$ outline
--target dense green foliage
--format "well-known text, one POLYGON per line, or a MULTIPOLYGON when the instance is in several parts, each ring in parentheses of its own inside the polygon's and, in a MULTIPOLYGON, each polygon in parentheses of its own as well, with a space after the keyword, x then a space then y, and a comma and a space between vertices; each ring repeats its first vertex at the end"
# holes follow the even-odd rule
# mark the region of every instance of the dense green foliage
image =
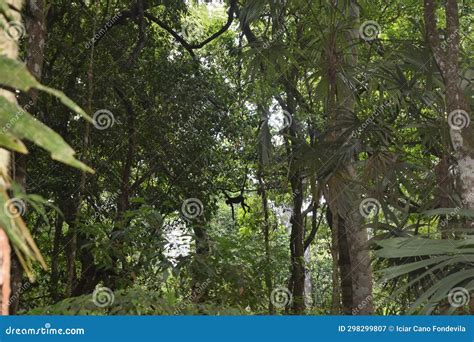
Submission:
MULTIPOLYGON (((11 286, 19 314, 158 314, 351 314, 468 313, 474 303, 452 304, 453 291, 460 288, 463 296, 474 298, 473 219, 474 187, 466 197, 466 181, 449 118, 449 84, 439 68, 428 40, 422 1, 372 1, 242 0, 210 5, 191 1, 52 1, 39 2, 43 16, 31 18, 31 4, 24 11, 26 21, 43 20, 45 45, 39 83, 20 62, 0 57, 0 82, 6 90, 17 89, 18 106, 0 97, 0 126, 0 145, 15 152, 12 171, 22 170, 25 179, 14 174, 9 196, 18 200, 23 218, 48 268, 41 268, 41 256, 25 244, 26 232, 0 210, 0 223, 32 269, 34 283, 15 269, 23 284, 11 286), (235 219, 227 198, 242 195, 250 209, 234 203, 235 219), (42 90, 32 106, 24 107, 31 97, 30 87, 42 90), (358 261, 364 259, 362 250, 369 250, 370 263, 364 270, 358 261), (357 298, 356 293, 368 283, 370 290, 357 298), (15 120, 15 111, 21 111, 20 120, 15 120)), ((458 0, 459 73, 454 81, 467 101, 467 121, 474 98, 472 4, 458 0)), ((21 59, 27 60, 35 46, 26 26, 25 36, 19 40, 21 59)), ((464 151, 474 153, 473 123, 463 126, 464 151)), ((436 2, 439 34, 444 34, 445 2, 436 2)), ((445 52, 455 38, 442 36, 445 52)))

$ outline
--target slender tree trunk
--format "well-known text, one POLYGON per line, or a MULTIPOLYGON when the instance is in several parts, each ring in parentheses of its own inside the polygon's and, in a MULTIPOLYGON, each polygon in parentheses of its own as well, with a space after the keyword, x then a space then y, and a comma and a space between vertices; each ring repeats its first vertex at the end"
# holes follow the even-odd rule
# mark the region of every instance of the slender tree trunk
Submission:
POLYGON ((62 239, 62 230, 64 219, 59 215, 58 215, 55 226, 55 230, 53 244, 51 264, 50 294, 53 302, 57 302, 60 298, 59 289, 59 280, 60 276, 59 271, 59 257, 62 239))
POLYGON ((337 219, 339 220, 337 228, 338 230, 338 234, 339 258, 338 262, 341 276, 340 283, 341 281, 341 292, 342 310, 343 314, 348 315, 352 314, 353 302, 353 278, 351 266, 351 260, 349 251, 350 249, 350 243, 348 240, 348 232, 347 227, 345 221, 341 216, 337 219))
POLYGON ((207 276, 203 273, 203 265, 208 265, 208 258, 210 250, 209 243, 209 237, 206 230, 204 219, 199 219, 192 225, 195 237, 196 251, 191 267, 192 278, 192 298, 195 303, 201 303, 207 300, 208 286, 204 286, 208 280, 207 276))
MULTIPOLYGON (((310 308, 313 306, 312 294, 313 292, 312 273, 310 268, 306 267, 305 268, 305 284, 304 288, 305 298, 305 307, 310 308)), ((309 265, 311 260, 311 246, 308 246, 305 251, 304 254, 304 259, 305 265, 309 265)))
POLYGON ((274 306, 271 300, 271 295, 273 288, 272 281, 271 266, 270 243, 269 236, 270 230, 270 226, 267 194, 264 177, 263 167, 261 164, 258 172, 259 190, 261 196, 262 206, 264 217, 263 227, 264 245, 265 253, 266 265, 264 273, 265 283, 267 290, 267 294, 269 303, 268 310, 270 315, 275 314, 274 306))
MULTIPOLYGON (((302 212, 301 213, 303 197, 302 175, 298 169, 295 169, 291 161, 290 163, 291 174, 290 181, 292 189, 293 203, 293 211, 291 220, 292 228, 290 241, 291 263, 291 274, 289 284, 290 291, 292 292, 293 302, 292 310, 296 313, 303 313, 305 308, 304 299, 304 282, 305 278, 304 263, 304 230, 302 212)), ((282 83, 286 90, 287 96, 287 101, 286 106, 289 112, 292 116, 296 111, 295 93, 293 94, 294 85, 289 83, 285 79, 282 83)), ((241 29, 252 47, 258 48, 259 43, 257 38, 253 33, 248 24, 243 24, 241 29)), ((291 136, 296 137, 295 126, 289 128, 289 132, 291 136)), ((293 69, 291 78, 298 71, 293 69)), ((261 67, 262 72, 266 69, 263 63, 261 67)), ((289 147, 288 154, 293 152, 289 147)), ((284 107, 284 103, 279 103, 284 107)))
MULTIPOLYGON (((135 124, 136 120, 136 115, 133 104, 127 97, 127 95, 120 89, 118 85, 114 85, 114 89, 121 101, 127 113, 127 137, 128 147, 122 165, 122 170, 120 180, 120 188, 119 195, 117 199, 117 213, 115 216, 115 225, 111 239, 111 244, 113 248, 112 263, 112 269, 101 272, 101 276, 109 287, 114 288, 118 287, 118 281, 122 278, 121 274, 126 274, 126 260, 123 252, 124 246, 124 242, 120 234, 115 234, 125 229, 128 222, 125 216, 126 211, 128 211, 130 207, 131 178, 137 145, 135 124), (116 272, 120 261, 122 268, 121 272, 116 272)), ((92 268, 94 268, 92 259, 86 256, 87 263, 92 263, 87 269, 87 273, 82 274, 82 283, 86 283, 91 276, 92 268)))
POLYGON ((296 95, 294 92, 296 85, 297 69, 293 68, 282 82, 287 96, 286 103, 280 103, 285 110, 293 117, 288 128, 288 135, 293 138, 286 141, 289 158, 290 182, 292 193, 293 209, 292 207, 290 244, 291 266, 290 289, 293 297, 292 312, 296 314, 303 314, 305 309, 304 294, 305 271, 304 262, 304 226, 302 210, 303 200, 303 177, 301 171, 297 165, 295 158, 296 154, 296 146, 294 141, 297 137, 296 119, 294 116, 297 109, 296 95))
POLYGON ((339 251, 340 250, 338 242, 339 241, 338 234, 338 226, 337 222, 339 216, 330 214, 333 218, 334 225, 331 230, 331 239, 332 243, 331 245, 332 267, 332 314, 335 315, 340 313, 341 309, 341 295, 342 291, 340 278, 339 251))
MULTIPOLYGON (((77 276, 76 273, 76 262, 78 247, 78 228, 82 204, 84 197, 87 178, 87 172, 82 170, 77 199, 77 205, 73 224, 69 227, 71 231, 68 238, 69 239, 68 244, 69 247, 67 255, 67 271, 66 294, 67 297, 72 297, 77 276)), ((92 105, 94 90, 93 84, 94 78, 94 46, 92 45, 90 50, 89 61, 89 65, 87 74, 88 80, 88 93, 86 106, 88 114, 92 115, 92 105)), ((83 139, 83 158, 86 163, 89 151, 90 139, 90 131, 91 127, 89 122, 85 122, 85 127, 83 139)), ((95 18, 94 16, 93 32, 95 32, 95 18)))
POLYGON ((290 244, 291 258, 292 272, 291 276, 292 282, 291 286, 292 288, 293 301, 292 312, 299 314, 303 313, 305 309, 304 294, 305 269, 304 264, 304 230, 302 213, 303 195, 303 190, 302 179, 300 174, 297 170, 290 179, 293 196, 293 210, 291 219, 292 229, 291 227, 290 244))

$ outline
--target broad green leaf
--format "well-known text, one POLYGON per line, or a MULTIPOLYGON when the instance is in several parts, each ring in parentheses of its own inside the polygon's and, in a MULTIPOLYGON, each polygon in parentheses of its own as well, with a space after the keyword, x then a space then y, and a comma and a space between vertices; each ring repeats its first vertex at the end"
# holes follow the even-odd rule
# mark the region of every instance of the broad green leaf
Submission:
POLYGON ((425 267, 435 264, 450 258, 450 256, 441 256, 439 257, 431 258, 424 260, 419 261, 395 266, 384 269, 383 272, 385 275, 382 280, 386 281, 395 278, 399 276, 416 270, 425 267))
POLYGON ((25 154, 28 152, 26 146, 22 143, 23 142, 12 135, 8 133, 0 133, 0 146, 2 146, 13 151, 25 154))
POLYGON ((445 215, 452 215, 466 217, 474 217, 474 210, 470 209, 464 209, 457 207, 459 208, 439 208, 422 212, 421 214, 428 216, 445 215))
MULTIPOLYGON (((446 277, 442 279, 437 282, 426 291, 413 303, 408 311, 409 315, 415 313, 417 308, 423 303, 433 298, 433 302, 437 302, 445 296, 450 289, 457 286, 461 282, 465 280, 465 279, 474 278, 474 270, 462 270, 446 277)), ((423 309, 421 313, 425 313, 423 309)))
POLYGON ((391 295, 396 296, 408 290, 408 289, 416 284, 429 275, 437 271, 449 266, 454 265, 458 263, 465 262, 474 262, 474 255, 462 255, 458 256, 454 256, 438 264, 431 267, 427 270, 406 284, 400 287, 391 295))
POLYGON ((23 64, 17 61, 2 55, 0 55, 0 83, 26 92, 31 88, 36 88, 52 95, 60 99, 61 102, 75 112, 79 114, 92 123, 92 118, 86 114, 84 110, 83 110, 62 92, 52 88, 50 88, 41 84, 31 75, 23 64))
POLYGON ((469 249, 461 249, 458 247, 474 246, 474 239, 456 240, 457 241, 445 240, 434 240, 418 238, 393 238, 375 242, 383 248, 375 252, 378 257, 387 258, 398 258, 418 256, 448 254, 446 253, 454 254, 467 253, 469 249))
MULTIPOLYGON (((24 223, 20 214, 21 210, 15 212, 12 208, 13 205, 11 200, 5 190, 0 190, 0 225, 5 231, 11 241, 18 256, 30 279, 33 280, 33 276, 31 270, 29 260, 37 260, 46 270, 46 265, 39 250, 24 223)), ((21 206, 22 204, 17 199, 16 204, 21 206)))
POLYGON ((92 169, 74 158, 75 151, 64 141, 62 137, 15 104, 0 96, 0 125, 6 129, 8 133, 20 139, 26 139, 31 141, 50 152, 53 159, 92 173, 92 169))

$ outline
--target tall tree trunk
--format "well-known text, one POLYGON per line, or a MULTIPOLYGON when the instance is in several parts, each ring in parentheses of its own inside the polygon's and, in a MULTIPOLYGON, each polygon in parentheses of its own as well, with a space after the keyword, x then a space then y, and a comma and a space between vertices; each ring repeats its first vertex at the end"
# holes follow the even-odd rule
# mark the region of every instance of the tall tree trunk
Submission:
MULTIPOLYGON (((26 57, 26 66, 29 72, 39 81, 41 81, 44 59, 44 53, 46 37, 45 14, 44 0, 28 0, 26 3, 26 11, 25 22, 27 38, 26 57)), ((11 262, 11 288, 14 295, 11 300, 10 307, 10 314, 14 315, 17 312, 20 299, 20 289, 22 285, 22 279, 23 271, 19 261, 15 253, 13 251, 11 262)), ((15 181, 24 191, 26 190, 27 156, 16 153, 14 156, 14 162, 13 177, 15 181)), ((20 103, 24 110, 29 111, 32 115, 36 107, 38 96, 38 90, 34 89, 30 89, 25 97, 20 98, 20 103)))
POLYGON ((292 293, 293 300, 292 309, 293 313, 300 314, 304 313, 305 308, 304 295, 305 270, 304 263, 304 226, 302 210, 303 200, 303 176, 295 159, 296 151, 297 125, 295 115, 297 109, 296 94, 295 95, 297 70, 293 67, 287 78, 282 81, 287 95, 286 103, 280 103, 292 118, 288 129, 288 133, 291 138, 286 141, 289 158, 290 182, 292 193, 293 205, 292 209, 290 243, 291 266, 290 289, 292 293))
MULTIPOLYGON (((363 220, 358 208, 360 200, 361 188, 357 184, 357 176, 355 168, 355 155, 350 160, 346 161, 344 165, 335 170, 329 184, 329 197, 331 210, 338 213, 339 252, 341 276, 341 284, 348 289, 348 285, 342 283, 351 279, 351 302, 348 298, 349 293, 344 293, 345 303, 344 308, 346 312, 350 309, 352 313, 365 315, 373 313, 372 294, 372 272, 370 262, 370 254, 368 248, 368 237, 367 230, 362 227, 363 220), (347 267, 347 254, 351 266, 347 267), (342 243, 344 236, 348 244, 342 243)), ((334 29, 329 40, 330 44, 327 50, 329 89, 329 102, 330 124, 333 128, 333 143, 345 132, 340 130, 341 124, 351 119, 354 112, 355 98, 350 86, 340 81, 344 76, 338 68, 340 55, 338 49, 336 37, 337 33, 334 29)), ((350 67, 355 68, 357 61, 356 40, 357 36, 354 29, 346 39, 349 51, 346 62, 350 67)), ((358 6, 355 1, 350 1, 350 7, 346 9, 349 13, 349 17, 355 28, 358 20, 359 12, 358 6)), ((355 143, 355 141, 348 141, 348 143, 355 143)))
POLYGON ((127 114, 127 135, 128 147, 123 160, 120 181, 120 190, 117 199, 117 212, 115 216, 115 225, 111 237, 111 245, 113 249, 112 260, 112 267, 103 271, 96 270, 93 259, 89 252, 84 256, 84 260, 89 266, 85 269, 82 275, 80 284, 88 289, 90 288, 91 281, 95 282, 100 280, 100 277, 110 288, 118 288, 120 279, 124 279, 123 275, 127 274, 126 265, 126 259, 123 253, 124 247, 124 241, 120 232, 124 230, 128 222, 125 213, 130 209, 131 176, 134 163, 137 144, 135 123, 136 121, 136 114, 133 104, 127 96, 118 85, 114 85, 114 89, 124 107, 127 114), (118 272, 119 263, 121 264, 122 270, 118 272), (96 281, 93 274, 99 274, 96 281))
MULTIPOLYGON (((459 173, 459 179, 460 189, 463 204, 466 209, 474 209, 474 197, 472 194, 474 190, 474 130, 468 125, 470 121, 470 109, 462 89, 460 88, 459 65, 459 51, 460 47, 459 32, 459 23, 458 6, 456 0, 447 0, 446 5, 446 43, 441 43, 436 26, 436 6, 434 0, 424 0, 424 15, 427 39, 432 51, 444 81, 446 97, 446 106, 450 128, 450 133, 452 142, 456 156, 459 173)), ((471 222, 471 228, 474 228, 474 222, 471 222)))
MULTIPOLYGON (((76 273, 76 262, 78 247, 78 229, 82 204, 85 194, 85 190, 87 179, 87 172, 82 170, 77 199, 77 205, 75 213, 74 221, 70 227, 70 231, 68 239, 67 268, 66 297, 72 297, 77 276, 76 273)), ((86 106, 88 115, 92 115, 92 105, 94 90, 93 84, 94 78, 94 45, 92 45, 90 50, 89 61, 89 65, 87 74, 88 84, 88 93, 86 106)), ((86 163, 88 157, 90 141, 90 131, 91 127, 89 122, 85 122, 85 128, 83 138, 83 158, 86 163)), ((94 16, 93 32, 95 32, 95 18, 94 16)))
MULTIPOLYGON (((449 156, 444 150, 442 156, 437 166, 436 164, 435 170, 437 185, 437 195, 438 201, 437 205, 442 208, 450 208, 452 204, 450 197, 452 190, 451 186, 452 182, 449 169, 449 156)), ((450 218, 446 215, 440 215, 440 224, 438 225, 443 239, 446 239, 450 238, 453 232, 450 231, 450 226, 448 221, 446 220, 450 218)))
MULTIPOLYGON (((446 18, 446 42, 442 44, 437 29, 436 5, 434 0, 424 0, 424 16, 427 39, 443 79, 445 87, 446 101, 446 107, 448 115, 448 123, 450 127, 450 134, 457 162, 459 177, 459 190, 461 195, 463 208, 473 210, 474 206, 474 131, 470 125, 470 108, 460 84, 459 65, 459 58, 460 42, 459 35, 460 27, 457 0, 447 0, 445 4, 446 18)), ((470 299, 469 306, 471 313, 474 313, 474 297, 470 299)), ((474 232, 474 220, 469 220, 469 230, 474 232)))

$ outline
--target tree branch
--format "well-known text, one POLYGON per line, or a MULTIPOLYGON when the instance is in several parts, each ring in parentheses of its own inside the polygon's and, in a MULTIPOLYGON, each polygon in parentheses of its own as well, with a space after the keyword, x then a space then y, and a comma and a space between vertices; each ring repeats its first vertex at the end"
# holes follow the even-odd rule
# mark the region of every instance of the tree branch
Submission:
POLYGON ((230 5, 228 12, 228 18, 226 23, 222 28, 200 43, 198 44, 192 44, 187 41, 175 31, 168 25, 164 22, 158 18, 147 12, 143 15, 147 18, 158 25, 170 34, 188 51, 190 55, 194 58, 196 57, 194 50, 199 49, 211 42, 219 37, 229 29, 234 19, 234 15, 237 7, 237 0, 231 0, 230 5))
POLYGON ((424 0, 424 16, 426 31, 427 39, 430 46, 433 52, 435 59, 444 79, 446 72, 446 63, 444 53, 441 47, 440 39, 438 34, 437 25, 435 0, 424 0))
MULTIPOLYGON (((321 214, 319 220, 317 224, 313 226, 311 231, 309 235, 305 241, 304 242, 304 249, 306 252, 306 250, 310 245, 313 241, 318 231, 322 221, 322 219, 324 215, 321 214)), ((325 205, 322 209, 322 211, 320 212, 324 212, 327 205, 325 205)))

